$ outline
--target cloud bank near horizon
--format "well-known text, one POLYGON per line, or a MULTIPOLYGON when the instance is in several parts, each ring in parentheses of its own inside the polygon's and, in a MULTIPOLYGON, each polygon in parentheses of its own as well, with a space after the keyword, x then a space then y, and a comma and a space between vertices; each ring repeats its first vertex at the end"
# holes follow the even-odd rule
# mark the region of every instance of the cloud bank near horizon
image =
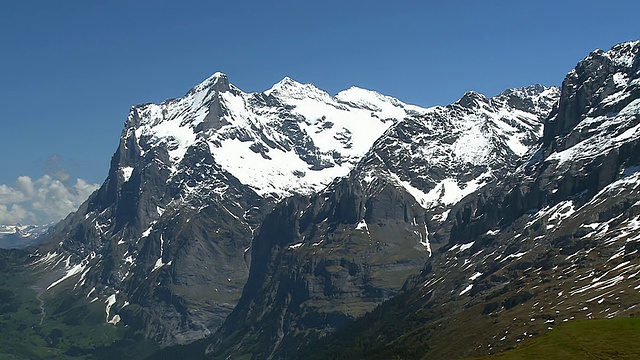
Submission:
POLYGON ((50 174, 45 175, 35 180, 28 176, 19 176, 13 185, 0 184, 0 225, 14 225, 18 224, 41 225, 53 223, 61 220, 80 206, 99 186, 98 184, 91 184, 80 178, 71 181, 71 176, 62 169, 58 169, 50 174))

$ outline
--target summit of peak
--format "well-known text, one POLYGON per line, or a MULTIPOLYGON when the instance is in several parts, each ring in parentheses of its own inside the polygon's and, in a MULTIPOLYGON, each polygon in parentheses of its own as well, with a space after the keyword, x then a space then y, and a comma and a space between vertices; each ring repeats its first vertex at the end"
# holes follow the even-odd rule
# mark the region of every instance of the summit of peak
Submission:
POLYGON ((488 98, 486 96, 475 91, 472 90, 467 92, 455 103, 457 104, 464 107, 472 107, 480 101, 484 101, 488 98))
POLYGON ((364 88, 357 86, 353 85, 348 88, 339 92, 335 95, 340 97, 340 94, 372 94, 383 95, 375 91, 364 88))
MULTIPOLYGON (((376 91, 363 88, 356 86, 351 86, 347 89, 339 92, 335 95, 335 98, 342 102, 348 103, 358 107, 365 108, 376 111, 379 111, 383 108, 392 108, 394 107, 403 109, 407 107, 407 105, 396 98, 382 94, 376 91)), ((423 111, 416 106, 414 110, 423 111)))
POLYGON ((604 51, 601 49, 596 49, 591 53, 605 53, 611 55, 623 53, 631 53, 636 54, 640 46, 640 40, 631 40, 629 41, 623 42, 613 45, 608 51, 604 51))
POLYGON ((206 82, 203 83, 214 88, 219 92, 224 92, 229 91, 230 87, 229 79, 225 73, 220 72, 216 72, 204 81, 206 82))
POLYGON ((634 62, 640 51, 640 41, 628 41, 626 42, 620 43, 613 46, 608 50, 596 49, 590 53, 587 57, 578 63, 575 69, 570 73, 580 72, 582 69, 595 66, 589 64, 594 64, 611 63, 619 68, 616 70, 621 70, 625 68, 630 68, 634 66, 634 62))
POLYGON ((225 73, 221 72, 217 71, 219 72, 216 72, 212 75, 211 75, 210 79, 216 79, 223 78, 227 78, 227 75, 225 73))
POLYGON ((640 41, 628 41, 613 46, 610 50, 605 53, 607 55, 615 62, 626 67, 632 67, 637 56, 640 51, 640 41))
POLYGON ((301 86, 301 83, 295 80, 288 76, 285 76, 282 80, 277 83, 278 84, 289 84, 287 85, 300 84, 301 86))
POLYGON ((230 84, 228 78, 226 74, 221 72, 216 72, 207 78, 197 85, 191 89, 188 93, 197 92, 212 88, 219 93, 226 92, 230 90, 230 84))
POLYGON ((511 88, 507 89, 497 96, 511 96, 513 95, 521 97, 534 97, 542 95, 549 92, 555 93, 559 93, 559 88, 555 86, 547 86, 540 84, 534 84, 529 86, 516 88, 511 88))
POLYGON ((327 97, 328 94, 311 83, 301 83, 287 76, 286 76, 281 80, 263 93, 267 95, 278 95, 298 99, 311 96, 312 97, 324 97, 324 94, 320 96, 320 93, 325 93, 327 97), (312 96, 311 94, 317 94, 316 96, 312 96))
POLYGON ((512 89, 516 91, 520 90, 528 94, 532 94, 536 95, 542 93, 548 89, 549 88, 541 84, 537 83, 526 87, 516 89, 512 89))
POLYGON ((467 91, 462 97, 462 98, 466 97, 477 98, 485 98, 486 96, 474 90, 469 90, 471 91, 467 91))
POLYGON ((285 76, 284 78, 275 84, 274 84, 270 90, 275 90, 288 88, 295 87, 299 87, 303 86, 303 84, 291 78, 292 77, 285 76))

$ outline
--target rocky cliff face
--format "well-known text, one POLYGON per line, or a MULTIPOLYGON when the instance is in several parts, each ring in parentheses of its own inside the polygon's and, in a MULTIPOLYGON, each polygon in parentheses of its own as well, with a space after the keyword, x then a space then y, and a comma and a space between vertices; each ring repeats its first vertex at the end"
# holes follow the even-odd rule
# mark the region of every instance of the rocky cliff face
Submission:
POLYGON ((471 91, 453 105, 428 109, 425 114, 408 118, 393 126, 381 137, 347 177, 336 180, 324 190, 311 197, 295 197, 280 203, 267 217, 254 241, 250 275, 239 304, 220 330, 210 341, 207 352, 213 358, 241 357, 250 354, 257 359, 290 357, 304 344, 336 330, 398 293, 408 276, 415 275, 432 253, 440 248, 448 233, 447 214, 455 204, 493 179, 502 177, 517 165, 521 157, 537 144, 542 132, 542 121, 558 97, 559 89, 534 86, 526 89, 512 89, 491 99, 471 91))
POLYGON ((453 226, 446 244, 429 259, 421 274, 410 281, 404 294, 388 302, 346 332, 337 335, 304 355, 308 358, 349 354, 354 357, 383 358, 402 352, 409 358, 447 358, 473 356, 501 351, 564 322, 582 318, 638 315, 638 254, 639 188, 640 100, 639 41, 617 45, 607 52, 595 51, 577 65, 564 80, 559 105, 546 121, 542 146, 511 175, 493 181, 455 206, 448 217, 453 226), (450 340, 453 335, 459 340, 453 344, 450 340))
POLYGON ((406 116, 424 110, 376 93, 354 87, 332 96, 310 84, 301 84, 286 78, 265 92, 247 94, 232 85, 224 74, 216 73, 181 98, 168 100, 160 104, 146 104, 132 107, 106 181, 76 212, 53 228, 39 248, 40 260, 51 272, 39 285, 50 299, 70 287, 80 298, 105 303, 106 322, 141 327, 146 337, 165 345, 188 342, 207 335, 219 326, 238 301, 248 275, 251 242, 264 217, 281 198, 298 194, 307 195, 321 189, 338 176, 347 174, 375 141, 386 129, 406 116))

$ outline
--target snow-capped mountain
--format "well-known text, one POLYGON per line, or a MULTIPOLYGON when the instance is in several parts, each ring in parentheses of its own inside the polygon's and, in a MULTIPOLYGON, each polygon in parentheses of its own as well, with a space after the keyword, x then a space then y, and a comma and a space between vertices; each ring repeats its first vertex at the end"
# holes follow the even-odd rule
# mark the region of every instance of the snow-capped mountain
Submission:
POLYGON ((382 175, 393 179, 415 198, 423 208, 432 209, 439 207, 443 210, 439 218, 444 221, 449 208, 493 179, 502 176, 502 172, 515 166, 538 142, 542 134, 543 118, 548 115, 559 96, 559 89, 555 87, 546 88, 540 84, 521 89, 510 89, 497 96, 489 98, 475 92, 469 92, 454 104, 444 107, 431 108, 424 115, 408 119, 391 128, 374 146, 361 163, 357 171, 360 181, 368 182, 382 175))
POLYGON ((484 185, 513 171, 524 156, 534 150, 541 140, 543 121, 559 98, 559 88, 537 85, 528 88, 508 90, 492 99, 474 92, 466 93, 457 103, 444 107, 436 107, 407 118, 392 126, 380 137, 347 177, 340 178, 315 195, 288 199, 278 204, 273 212, 267 216, 254 240, 251 271, 240 302, 218 333, 212 338, 206 351, 216 358, 240 357, 259 348, 257 358, 280 358, 296 352, 304 343, 332 332, 398 293, 408 276, 417 275, 428 257, 440 248, 448 234, 447 213, 467 195, 475 193, 484 185))
POLYGON ((545 123, 543 141, 539 149, 513 172, 493 181, 454 207, 448 218, 452 225, 446 244, 428 260, 421 274, 410 281, 404 294, 379 308, 356 325, 308 351, 307 358, 320 358, 344 352, 358 358, 385 358, 401 349, 406 353, 417 353, 430 358, 453 358, 479 356, 504 350, 574 319, 639 316, 640 263, 639 258, 640 190, 640 41, 618 44, 608 51, 597 50, 578 63, 563 81, 560 101, 545 123), (355 344, 375 344, 364 351, 355 344), (452 333, 458 339, 452 347, 452 333))
POLYGON ((277 200, 296 194, 310 194, 323 188, 337 177, 346 175, 386 129, 410 115, 422 113, 425 109, 405 104, 396 99, 355 87, 332 96, 310 84, 301 84, 287 77, 265 92, 245 93, 230 83, 224 74, 216 73, 178 99, 167 100, 160 104, 145 104, 132 107, 126 123, 106 181, 75 213, 54 227, 40 248, 40 264, 54 269, 39 286, 47 295, 61 292, 66 287, 90 301, 105 302, 106 322, 144 325, 145 336, 163 344, 182 343, 204 336, 219 326, 238 300, 248 275, 251 241, 254 233, 277 200))
MULTIPOLYGON (((218 165, 262 196, 280 198, 294 194, 309 194, 324 187, 334 178, 345 175, 388 127, 409 114, 423 112, 422 108, 405 104, 393 98, 355 87, 339 93, 334 97, 310 84, 301 84, 289 78, 284 79, 263 93, 244 93, 228 82, 225 74, 217 73, 190 91, 181 99, 167 101, 159 105, 151 104, 136 107, 129 118, 130 130, 124 137, 125 142, 134 143, 143 158, 147 149, 163 144, 168 150, 168 156, 172 165, 169 169, 172 175, 180 170, 178 165, 190 147, 199 142, 206 145, 218 165)), ((122 164, 121 173, 127 178, 134 170, 133 164, 122 164)))
POLYGON ((37 242, 38 237, 42 235, 47 231, 51 224, 45 225, 0 225, 0 248, 24 248, 37 242))

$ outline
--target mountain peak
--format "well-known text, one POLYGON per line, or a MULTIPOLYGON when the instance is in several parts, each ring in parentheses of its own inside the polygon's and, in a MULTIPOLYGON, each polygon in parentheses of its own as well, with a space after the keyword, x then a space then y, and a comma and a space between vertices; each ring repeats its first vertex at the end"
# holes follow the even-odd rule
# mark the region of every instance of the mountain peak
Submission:
POLYGON ((221 72, 216 72, 208 78, 203 82, 206 86, 214 88, 218 92, 225 92, 230 90, 230 85, 229 80, 226 74, 221 72))
POLYGON ((627 42, 621 43, 614 46, 608 51, 605 54, 613 60, 615 64, 622 65, 628 67, 633 66, 634 60, 640 50, 640 41, 629 41, 627 42))
POLYGON ((588 117, 592 118, 610 113, 617 113, 635 99, 634 90, 635 86, 631 86, 637 78, 640 71, 640 62, 637 55, 640 51, 640 41, 632 41, 615 45, 609 51, 595 50, 577 64, 564 79, 562 86, 562 94, 555 117, 549 119, 545 126, 544 145, 550 145, 557 136, 564 137, 573 131, 574 127, 588 117))
POLYGON ((210 79, 214 79, 227 78, 227 75, 224 73, 217 71, 219 72, 215 72, 211 77, 210 75, 210 79))
MULTIPOLYGON (((584 71, 585 68, 594 68, 598 66, 609 66, 609 64, 619 68, 616 70, 621 70, 621 68, 630 68, 634 65, 634 61, 637 57, 638 52, 640 52, 640 41, 628 41, 623 43, 617 44, 607 51, 601 49, 597 49, 593 51, 584 59, 578 63, 576 67, 569 75, 570 76, 576 72, 584 71)), ((603 70, 612 71, 613 68, 602 69, 603 70)), ((593 72, 598 69, 590 71, 593 72)))
POLYGON ((341 91, 335 95, 335 98, 344 103, 351 104, 360 108, 367 109, 377 112, 382 111, 383 108, 395 107, 404 109, 408 105, 395 98, 379 93, 375 91, 362 88, 356 86, 352 86, 347 89, 341 91))
POLYGON ((516 109, 522 110, 539 115, 548 114, 560 96, 560 88, 553 86, 547 86, 539 84, 536 84, 525 87, 517 88, 509 88, 491 99, 499 101, 505 101, 510 106, 516 109))
POLYGON ((356 86, 351 86, 347 89, 341 91, 336 94, 336 98, 340 99, 341 98, 348 98, 353 96, 360 97, 373 97, 382 99, 383 98, 391 98, 387 96, 379 93, 375 91, 363 88, 356 86))
POLYGON ((288 76, 285 76, 282 80, 275 84, 287 85, 291 86, 292 85, 301 85, 303 84, 295 80, 288 76))
MULTIPOLYGON (((228 78, 226 74, 221 72, 216 72, 189 90, 185 96, 192 95, 202 91, 206 91, 211 88, 219 93, 230 91, 231 85, 228 78)), ((177 100, 175 99, 169 99, 172 100, 177 100)))
POLYGON ((465 93, 456 103, 457 104, 461 106, 469 108, 475 106, 473 105, 477 105, 480 101, 485 101, 487 100, 486 96, 477 92, 472 90, 465 93))
POLYGON ((287 76, 286 75, 283 79, 276 83, 269 89, 264 92, 264 93, 268 95, 274 92, 278 92, 279 93, 295 88, 303 87, 304 85, 301 83, 287 76))
POLYGON ((548 87, 541 84, 534 84, 526 87, 516 88, 510 88, 504 91, 500 95, 510 95, 514 94, 521 95, 535 96, 540 95, 552 88, 558 88, 553 86, 552 87, 548 87))
POLYGON ((264 92, 267 95, 278 95, 282 97, 295 99, 312 98, 318 99, 329 98, 330 96, 327 92, 317 88, 314 84, 310 83, 303 84, 287 76, 264 92))

